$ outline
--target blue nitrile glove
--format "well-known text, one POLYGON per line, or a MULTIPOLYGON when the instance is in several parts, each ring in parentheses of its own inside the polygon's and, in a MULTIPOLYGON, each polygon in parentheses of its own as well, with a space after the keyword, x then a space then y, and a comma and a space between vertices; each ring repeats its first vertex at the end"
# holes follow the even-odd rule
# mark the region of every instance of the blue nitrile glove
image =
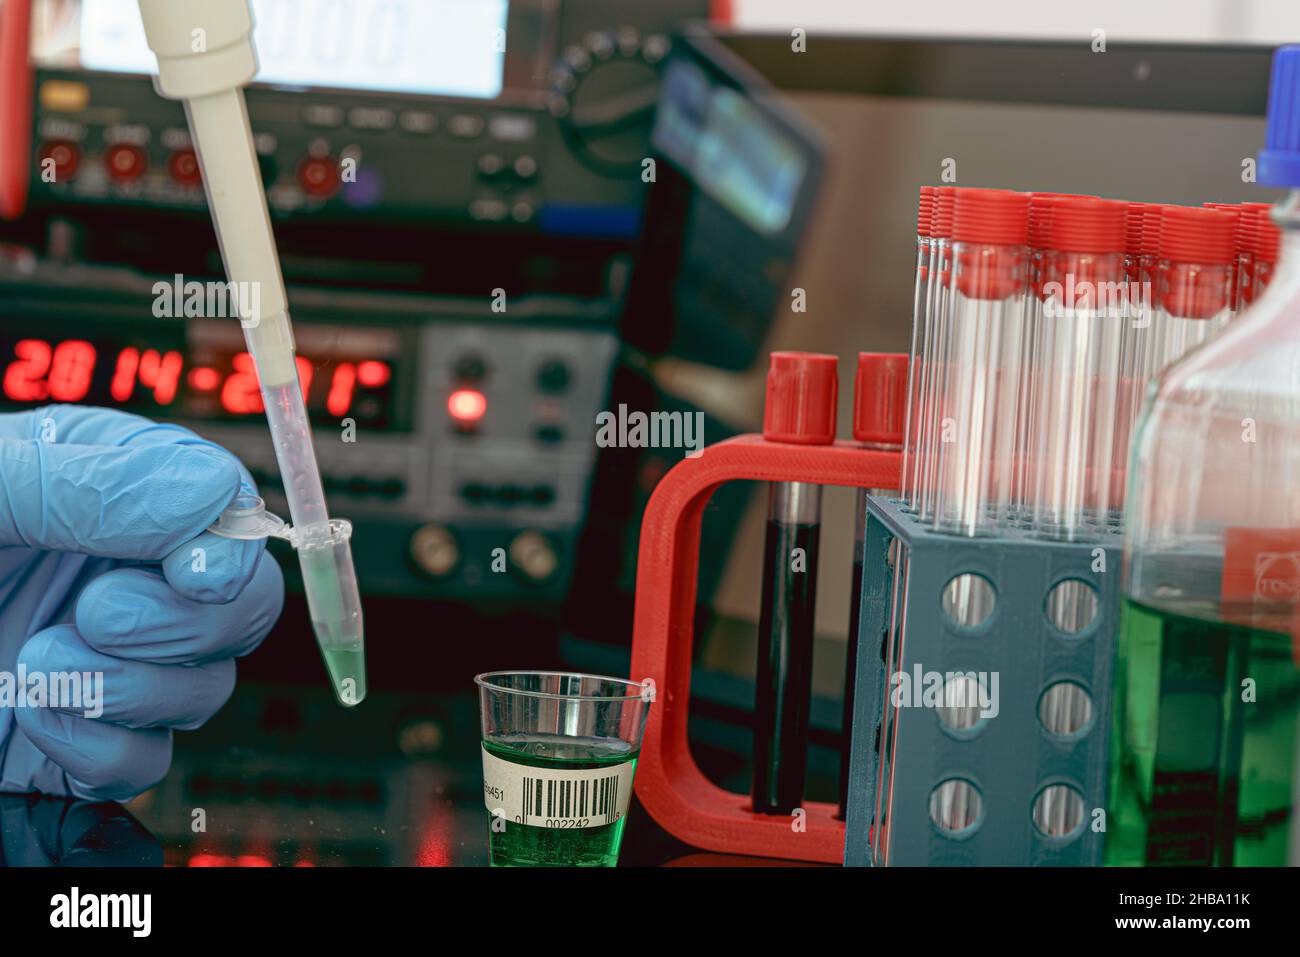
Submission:
MULTIPOLYGON (((172 729, 192 730, 204 724, 229 698, 235 682, 234 658, 251 652, 269 632, 283 606, 283 579, 262 541, 245 542, 218 537, 206 531, 242 487, 253 488, 250 476, 231 454, 185 429, 110 410, 71 406, 52 406, 0 417, 0 791, 35 791, 97 800, 130 798, 160 781, 171 763, 172 729), (102 714, 88 718, 85 696, 78 707, 23 706, 3 696, 6 672, 12 692, 24 666, 31 690, 34 675, 102 673, 102 714)), ((69 704, 66 678, 62 698, 53 704, 69 704)))

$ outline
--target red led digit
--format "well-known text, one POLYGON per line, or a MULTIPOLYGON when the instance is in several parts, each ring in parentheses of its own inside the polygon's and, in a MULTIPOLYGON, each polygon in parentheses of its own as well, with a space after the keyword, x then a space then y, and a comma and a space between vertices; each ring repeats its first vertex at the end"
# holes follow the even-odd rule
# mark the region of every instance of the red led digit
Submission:
POLYGON ((130 399, 134 391, 136 380, 136 374, 140 364, 140 351, 134 347, 126 347, 119 353, 110 387, 110 395, 116 402, 125 403, 130 399))
POLYGON ((169 404, 175 397, 178 387, 183 361, 180 353, 174 350, 161 355, 155 350, 150 349, 141 355, 139 361, 139 382, 147 388, 153 389, 155 401, 163 405, 169 404))
POLYGON ((361 386, 368 388, 377 388, 386 384, 391 377, 391 370, 386 363, 374 360, 367 360, 359 363, 357 367, 357 380, 361 386))
POLYGON ((183 359, 179 351, 172 350, 162 355, 158 365, 153 384, 155 401, 161 405, 171 404, 176 395, 183 366, 183 359))
POLYGON ((351 406, 357 375, 355 366, 351 363, 344 362, 335 369, 326 403, 326 408, 328 413, 335 416, 343 416, 351 406))
POLYGON ((52 351, 49 343, 43 340, 28 339, 17 342, 14 349, 16 360, 7 367, 3 382, 3 389, 6 397, 16 401, 38 401, 46 399, 49 394, 49 385, 44 379, 50 368, 52 351))
POLYGON ((69 340, 61 343, 54 349, 49 374, 49 394, 52 399, 63 402, 77 402, 84 398, 90 388, 96 359, 96 351, 90 343, 80 340, 69 340))
POLYGON ((226 379, 221 392, 221 401, 223 409, 234 414, 249 414, 263 411, 264 407, 260 393, 253 360, 246 351, 235 355, 232 361, 234 372, 226 379))

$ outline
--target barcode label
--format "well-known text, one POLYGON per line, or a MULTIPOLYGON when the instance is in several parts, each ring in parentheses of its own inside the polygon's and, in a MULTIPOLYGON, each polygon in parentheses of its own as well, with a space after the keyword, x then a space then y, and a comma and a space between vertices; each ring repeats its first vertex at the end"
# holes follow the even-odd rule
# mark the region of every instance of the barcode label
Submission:
POLYGON ((485 806, 490 813, 522 825, 553 828, 579 828, 603 826, 617 822, 626 814, 631 794, 634 768, 632 762, 588 770, 553 769, 532 767, 507 761, 483 749, 484 787, 485 806))

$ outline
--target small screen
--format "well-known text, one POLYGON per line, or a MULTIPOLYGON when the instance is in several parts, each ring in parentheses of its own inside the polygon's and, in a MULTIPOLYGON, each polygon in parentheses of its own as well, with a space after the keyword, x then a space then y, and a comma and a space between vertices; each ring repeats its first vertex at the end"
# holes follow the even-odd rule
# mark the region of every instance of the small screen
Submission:
MULTIPOLYGON (((319 87, 493 99, 502 93, 509 0, 252 0, 255 25, 254 37, 260 68, 255 81, 266 84, 301 87, 319 87)), ((157 73, 156 61, 148 46, 136 0, 80 0, 80 4, 48 0, 34 10, 34 59, 45 66, 77 66, 93 70, 146 74, 157 73)))
POLYGON ((712 84, 702 70, 687 61, 673 62, 665 79, 657 116, 653 142, 701 188, 760 234, 769 235, 781 232, 788 225, 806 170, 806 161, 793 143, 772 125, 744 95, 730 88, 712 84))

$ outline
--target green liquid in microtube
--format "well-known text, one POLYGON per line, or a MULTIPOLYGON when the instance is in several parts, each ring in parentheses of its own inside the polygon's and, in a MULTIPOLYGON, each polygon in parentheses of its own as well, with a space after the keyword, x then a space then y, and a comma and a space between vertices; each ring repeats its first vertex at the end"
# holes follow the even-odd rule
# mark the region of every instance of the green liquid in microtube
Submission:
POLYGON ((1215 611, 1216 620, 1193 616, 1184 608, 1154 607, 1127 601, 1123 610, 1115 679, 1105 860, 1108 865, 1151 866, 1170 865, 1258 866, 1287 864, 1296 771, 1297 722, 1300 680, 1293 640, 1280 620, 1263 620, 1264 628, 1229 621, 1262 622, 1257 610, 1215 611))
POLYGON ((554 866, 611 867, 616 865, 625 823, 625 815, 610 823, 601 823, 605 818, 595 812, 590 815, 591 827, 547 827, 549 803, 547 771, 599 771, 629 764, 634 771, 639 752, 620 739, 564 736, 528 733, 485 737, 482 746, 493 756, 516 765, 529 783, 530 793, 538 795, 536 824, 525 824, 503 819, 494 823, 492 814, 486 810, 491 861, 492 866, 554 866))
POLYGON ((363 646, 359 645, 351 648, 331 649, 321 648, 322 655, 329 673, 331 684, 340 703, 349 707, 358 704, 365 698, 367 691, 366 683, 365 660, 363 646))

